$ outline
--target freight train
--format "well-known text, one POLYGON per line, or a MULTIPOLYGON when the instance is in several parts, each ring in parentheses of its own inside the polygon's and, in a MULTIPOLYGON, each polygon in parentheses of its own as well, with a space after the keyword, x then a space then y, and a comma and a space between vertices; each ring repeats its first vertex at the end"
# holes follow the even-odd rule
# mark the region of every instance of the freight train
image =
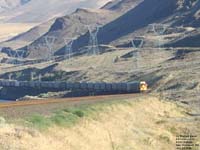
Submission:
POLYGON ((95 92, 95 91, 99 92, 103 92, 122 93, 135 93, 144 92, 148 90, 148 84, 144 81, 130 82, 110 83, 101 82, 97 83, 87 82, 74 82, 76 83, 69 82, 49 81, 16 81, 4 80, 0 80, 0 87, 20 87, 29 88, 48 89, 67 90, 76 90, 91 91, 95 92))

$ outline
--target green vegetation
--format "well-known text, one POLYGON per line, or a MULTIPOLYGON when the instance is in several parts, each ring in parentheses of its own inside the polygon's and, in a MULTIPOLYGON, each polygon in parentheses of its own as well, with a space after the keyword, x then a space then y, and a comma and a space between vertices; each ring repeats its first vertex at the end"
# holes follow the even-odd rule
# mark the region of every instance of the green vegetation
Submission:
POLYGON ((167 122, 164 120, 158 120, 160 121, 156 121, 156 124, 160 125, 161 124, 165 124, 167 122))
POLYGON ((85 113, 83 112, 86 110, 70 111, 66 112, 65 110, 62 110, 54 113, 50 116, 44 116, 37 114, 38 115, 34 115, 26 119, 26 121, 29 123, 27 124, 35 128, 43 130, 47 129, 52 126, 54 125, 70 127, 79 121, 80 118, 84 117, 85 113))
POLYGON ((36 114, 38 115, 33 115, 33 116, 27 119, 28 123, 29 123, 34 127, 40 129, 46 129, 49 125, 50 127, 51 122, 49 121, 51 120, 41 115, 36 114))
POLYGON ((15 74, 15 78, 18 79, 22 76, 22 72, 16 72, 15 74))
POLYGON ((45 81, 53 81, 60 80, 64 80, 63 77, 67 77, 68 73, 63 71, 56 71, 54 72, 50 73, 52 74, 47 74, 44 76, 43 76, 42 80, 45 81))
POLYGON ((160 135, 159 138, 160 140, 166 142, 166 143, 170 143, 170 138, 168 136, 164 135, 160 135))
POLYGON ((177 133, 177 129, 174 127, 170 127, 169 130, 172 134, 176 135, 177 133))
POLYGON ((45 130, 52 126, 56 125, 57 126, 71 127, 72 126, 79 122, 81 118, 88 117, 89 117, 94 120, 97 120, 98 115, 98 112, 106 111, 106 109, 110 107, 107 107, 113 105, 120 103, 128 104, 127 100, 123 102, 119 101, 109 101, 111 102, 96 103, 98 104, 88 105, 83 105, 75 107, 71 107, 54 112, 52 115, 48 116, 44 116, 39 114, 35 115, 32 116, 24 120, 27 122, 28 126, 30 126, 40 130, 45 130))

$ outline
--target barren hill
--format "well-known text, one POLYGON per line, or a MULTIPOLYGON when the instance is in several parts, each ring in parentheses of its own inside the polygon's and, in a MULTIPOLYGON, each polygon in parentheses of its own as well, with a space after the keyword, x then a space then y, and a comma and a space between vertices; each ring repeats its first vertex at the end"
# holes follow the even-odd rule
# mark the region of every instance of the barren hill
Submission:
MULTIPOLYGON (((77 0, 67 0, 69 1, 63 0, 32 0, 27 3, 18 7, 14 7, 13 9, 9 9, 1 13, 0 12, 1 16, 3 22, 26 23, 38 23, 44 22, 55 17, 57 17, 68 14, 74 11, 75 9, 79 7, 96 8, 100 7, 105 4, 109 0, 94 1, 96 2, 89 0, 85 1, 77 0)), ((11 5, 15 5, 15 1, 9 1, 10 6, 11 5)))
POLYGON ((103 5, 102 9, 106 9, 118 12, 120 11, 121 12, 126 12, 131 9, 135 7, 144 0, 115 0, 108 2, 104 7, 103 5))
MULTIPOLYGON (((38 44, 40 44, 45 36, 53 36, 57 39, 57 43, 54 44, 54 48, 56 51, 62 48, 65 44, 64 40, 68 38, 68 39, 72 38, 75 39, 84 34, 87 33, 88 29, 86 25, 95 24, 104 25, 114 20, 118 17, 122 15, 130 9, 135 7, 142 1, 134 1, 127 0, 123 1, 114 1, 106 5, 100 9, 78 9, 73 13, 64 17, 61 17, 57 18, 50 28, 48 32, 43 35, 33 42, 30 46, 38 47, 38 44)), ((20 40, 18 36, 15 38, 10 40, 9 43, 12 43, 13 40, 14 44, 16 40, 20 40)), ((27 35, 31 37, 31 34, 27 34, 30 32, 24 33, 23 36, 27 35)))
POLYGON ((54 23, 55 19, 52 19, 46 22, 31 28, 30 30, 29 28, 29 30, 19 34, 18 35, 11 38, 7 40, 5 40, 1 43, 0 44, 3 47, 10 47, 14 49, 17 49, 25 46, 28 45, 40 37, 47 32, 48 32, 48 31, 53 23, 54 23))

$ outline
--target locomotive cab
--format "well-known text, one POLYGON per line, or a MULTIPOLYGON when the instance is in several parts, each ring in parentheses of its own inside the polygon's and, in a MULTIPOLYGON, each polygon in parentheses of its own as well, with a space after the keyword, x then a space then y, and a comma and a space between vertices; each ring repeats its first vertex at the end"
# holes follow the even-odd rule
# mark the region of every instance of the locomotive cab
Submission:
POLYGON ((148 85, 145 81, 141 81, 140 84, 140 92, 144 92, 148 90, 148 85))

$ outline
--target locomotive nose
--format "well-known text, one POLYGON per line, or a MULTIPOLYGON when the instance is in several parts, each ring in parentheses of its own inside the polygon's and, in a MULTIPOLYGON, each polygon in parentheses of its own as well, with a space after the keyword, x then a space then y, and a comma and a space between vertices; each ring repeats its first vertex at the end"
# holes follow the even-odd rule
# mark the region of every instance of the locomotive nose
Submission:
POLYGON ((141 81, 143 82, 140 82, 140 91, 143 92, 148 90, 148 85, 145 81, 141 81))

